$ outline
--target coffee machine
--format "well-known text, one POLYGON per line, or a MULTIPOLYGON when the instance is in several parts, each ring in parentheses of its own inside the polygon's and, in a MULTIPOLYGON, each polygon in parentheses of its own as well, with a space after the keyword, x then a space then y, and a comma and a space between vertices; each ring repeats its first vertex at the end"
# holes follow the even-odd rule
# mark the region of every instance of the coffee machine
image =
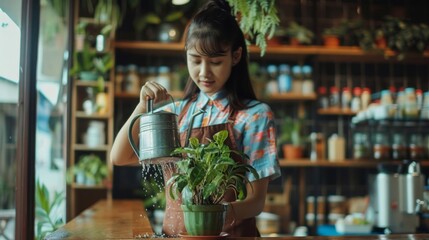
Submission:
POLYGON ((421 172, 419 163, 414 161, 405 161, 399 164, 391 163, 380 163, 378 166, 378 173, 369 177, 370 199, 370 204, 368 210, 368 215, 375 228, 380 230, 384 233, 415 233, 420 221, 419 215, 424 205, 423 197, 425 177, 421 172))

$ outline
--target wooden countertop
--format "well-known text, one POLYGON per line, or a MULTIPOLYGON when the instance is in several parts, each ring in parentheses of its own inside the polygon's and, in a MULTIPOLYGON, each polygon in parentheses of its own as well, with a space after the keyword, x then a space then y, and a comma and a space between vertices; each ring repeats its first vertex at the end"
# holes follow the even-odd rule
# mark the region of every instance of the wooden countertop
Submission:
MULTIPOLYGON (((153 235, 152 228, 141 200, 103 200, 98 202, 62 227, 55 232, 48 236, 48 239, 137 239, 146 238, 153 235)), ((242 238, 226 238, 229 239, 305 239, 328 240, 361 239, 385 240, 394 239, 429 239, 429 234, 399 234, 395 235, 352 236, 320 237, 284 237, 242 238)), ((195 237, 191 239, 199 239, 195 237)))

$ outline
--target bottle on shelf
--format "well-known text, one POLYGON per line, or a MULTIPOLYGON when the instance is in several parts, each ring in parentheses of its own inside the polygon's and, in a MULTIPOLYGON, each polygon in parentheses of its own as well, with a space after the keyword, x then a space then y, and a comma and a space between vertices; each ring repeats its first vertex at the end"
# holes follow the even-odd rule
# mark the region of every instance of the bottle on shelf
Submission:
POLYGON ((292 80, 290 74, 290 69, 289 65, 285 64, 280 64, 279 67, 278 84, 279 92, 282 93, 290 92, 292 88, 292 80))
POLYGON ((429 91, 423 94, 423 102, 421 111, 420 115, 421 119, 429 119, 429 91))
POLYGON ((366 110, 368 107, 371 101, 371 90, 368 88, 363 88, 361 96, 362 108, 364 110, 366 110))
POLYGON ((302 68, 302 74, 303 78, 302 87, 302 94, 305 95, 310 95, 314 93, 314 84, 312 76, 312 67, 308 65, 304 65, 302 68))
POLYGON ((310 156, 310 160, 312 161, 316 161, 325 159, 325 140, 323 134, 321 133, 312 132, 310 135, 311 147, 310 156))
POLYGON ((94 121, 90 121, 87 130, 85 138, 86 142, 85 142, 88 147, 97 147, 101 146, 105 144, 105 126, 104 122, 100 121, 92 120, 94 121))
POLYGON ((318 89, 318 90, 319 108, 324 109, 330 108, 329 107, 329 99, 327 95, 327 90, 325 86, 320 86, 318 89))
POLYGON ((297 94, 302 94, 302 69, 300 65, 296 65, 292 67, 292 92, 293 92, 297 94))
POLYGON ((359 112, 361 109, 361 88, 359 87, 354 87, 353 90, 353 97, 351 101, 351 111, 355 112, 359 112))
POLYGON ((152 82, 157 80, 157 68, 154 66, 149 66, 147 70, 146 82, 152 82))
POLYGON ((147 73, 147 67, 142 66, 138 68, 138 73, 140 81, 140 87, 144 85, 146 83, 147 73))
POLYGON ((126 73, 124 81, 124 91, 128 93, 132 93, 137 94, 140 92, 140 79, 137 71, 137 67, 135 64, 132 64, 128 65, 127 73, 126 73))
POLYGON ((353 158, 356 159, 368 159, 369 157, 369 151, 367 134, 363 132, 355 132, 353 136, 353 158))
POLYGON ((393 98, 390 89, 384 89, 386 90, 382 90, 380 94, 380 103, 382 110, 383 114, 383 118, 391 118, 395 117, 397 109, 396 108, 393 104, 393 98))
POLYGON ((392 139, 392 148, 391 146, 392 152, 392 159, 395 160, 403 160, 407 158, 407 148, 403 133, 394 133, 392 139))
POLYGON ((160 66, 158 69, 158 75, 156 79, 156 83, 157 82, 163 86, 169 91, 171 90, 171 83, 170 68, 167 66, 160 66))
POLYGON ((391 159, 391 146, 389 142, 389 138, 387 137, 386 133, 382 132, 378 132, 374 134, 373 154, 374 159, 379 160, 387 160, 391 159))
POLYGON ((423 93, 422 89, 416 89, 416 99, 418 110, 421 110, 423 103, 423 93))
POLYGON ((416 95, 415 90, 414 88, 406 88, 404 92, 405 92, 404 103, 404 116, 405 118, 414 119, 418 117, 418 111, 416 95))
POLYGON ((400 88, 398 92, 397 91, 396 101, 397 109, 395 118, 400 119, 402 119, 404 117, 405 101, 405 93, 403 88, 400 88))
POLYGON ((333 108, 339 108, 340 106, 340 95, 337 87, 336 86, 332 86, 330 89, 329 104, 330 107, 333 108))
POLYGON ((95 101, 95 97, 94 88, 92 87, 88 87, 86 88, 87 96, 83 102, 82 107, 85 113, 89 115, 94 113, 96 110, 95 101))
POLYGON ((349 88, 348 87, 344 87, 341 96, 341 108, 344 109, 350 109, 350 105, 352 98, 351 92, 349 88))
POLYGON ((267 68, 268 80, 266 88, 266 94, 269 95, 275 94, 279 93, 278 78, 278 70, 276 65, 270 64, 267 68))
POLYGON ((341 161, 345 159, 345 138, 337 134, 332 134, 328 141, 328 160, 332 162, 339 161, 341 161))
POLYGON ((117 93, 121 93, 123 90, 122 85, 123 87, 124 75, 124 66, 121 65, 117 65, 115 71, 115 92, 117 93))
POLYGON ((425 158, 426 156, 424 144, 422 135, 418 133, 414 133, 410 135, 409 144, 409 156, 410 160, 420 160, 425 158))

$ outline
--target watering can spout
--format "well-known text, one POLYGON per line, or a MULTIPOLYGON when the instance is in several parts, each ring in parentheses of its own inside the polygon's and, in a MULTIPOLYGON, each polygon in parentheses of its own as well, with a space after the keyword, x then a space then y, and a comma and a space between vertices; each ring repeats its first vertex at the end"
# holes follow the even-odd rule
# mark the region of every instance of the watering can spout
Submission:
POLYGON ((187 131, 186 140, 184 146, 184 147, 188 146, 190 137, 191 136, 193 123, 196 116, 206 112, 202 109, 199 109, 198 111, 194 113, 191 117, 191 120, 187 131))

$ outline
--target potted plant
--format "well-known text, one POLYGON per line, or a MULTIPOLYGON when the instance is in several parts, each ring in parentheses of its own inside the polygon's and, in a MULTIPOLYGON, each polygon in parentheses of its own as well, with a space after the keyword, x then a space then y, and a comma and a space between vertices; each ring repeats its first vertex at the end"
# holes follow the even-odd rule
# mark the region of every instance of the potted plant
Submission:
POLYGON ((281 144, 284 156, 285 159, 294 160, 302 158, 303 149, 302 144, 303 143, 302 136, 302 121, 298 119, 294 119, 289 117, 286 117, 283 122, 281 128, 281 133, 279 137, 279 144, 281 144))
POLYGON ((261 56, 264 56, 267 46, 267 40, 271 39, 274 35, 277 27, 279 26, 280 20, 278 16, 277 11, 276 5, 274 0, 246 1, 244 5, 242 0, 227 0, 238 20, 241 28, 244 34, 248 37, 247 41, 254 40, 256 44, 261 50, 261 56))
POLYGON ((89 23, 85 21, 81 21, 76 25, 75 32, 75 51, 77 51, 78 52, 83 50, 84 48, 85 41, 86 35, 86 28, 88 24, 89 23))
POLYGON ((175 42, 180 41, 181 37, 182 28, 186 23, 186 19, 183 12, 180 8, 182 6, 174 6, 170 0, 161 0, 154 5, 153 11, 150 11, 145 14, 141 14, 137 15, 134 21, 134 25, 137 33, 140 34, 145 33, 143 34, 150 39, 146 40, 155 40, 163 42, 175 42))
POLYGON ((68 169, 67 174, 67 182, 70 184, 74 182, 74 179, 77 184, 90 185, 97 185, 102 183, 106 178, 108 174, 108 169, 107 164, 102 161, 100 157, 94 154, 85 155, 81 156, 77 164, 68 169))
POLYGON ((203 236, 216 235, 218 236, 221 232, 224 224, 227 207, 222 201, 226 192, 232 190, 239 201, 247 197, 246 184, 250 183, 246 173, 252 174, 256 178, 260 177, 253 167, 245 163, 236 163, 232 157, 233 153, 245 159, 248 157, 242 153, 231 150, 224 143, 228 136, 228 131, 223 130, 213 135, 213 140, 209 140, 209 144, 201 144, 197 138, 189 138, 189 146, 177 148, 173 151, 173 155, 179 154, 184 155, 183 159, 177 162, 177 167, 178 171, 167 181, 167 187, 169 187, 169 193, 172 199, 178 199, 181 195, 185 226, 188 235, 199 235, 203 236))
POLYGON ((329 28, 324 29, 323 34, 324 45, 327 47, 336 47, 340 46, 341 42, 341 38, 345 35, 347 31, 347 27, 345 22, 341 22, 341 23, 335 26, 333 26, 329 28))
POLYGON ((294 21, 292 21, 286 29, 286 35, 289 37, 290 41, 290 45, 294 46, 298 46, 304 44, 311 44, 312 41, 314 37, 314 33, 310 30, 302 25, 299 24, 294 21))
POLYGON ((106 79, 108 73, 114 65, 113 61, 114 61, 111 53, 105 53, 102 57, 98 57, 94 58, 94 65, 97 72, 98 77, 97 78, 97 90, 95 103, 96 105, 97 112, 101 114, 104 114, 108 112, 108 95, 105 91, 105 77, 106 79))

